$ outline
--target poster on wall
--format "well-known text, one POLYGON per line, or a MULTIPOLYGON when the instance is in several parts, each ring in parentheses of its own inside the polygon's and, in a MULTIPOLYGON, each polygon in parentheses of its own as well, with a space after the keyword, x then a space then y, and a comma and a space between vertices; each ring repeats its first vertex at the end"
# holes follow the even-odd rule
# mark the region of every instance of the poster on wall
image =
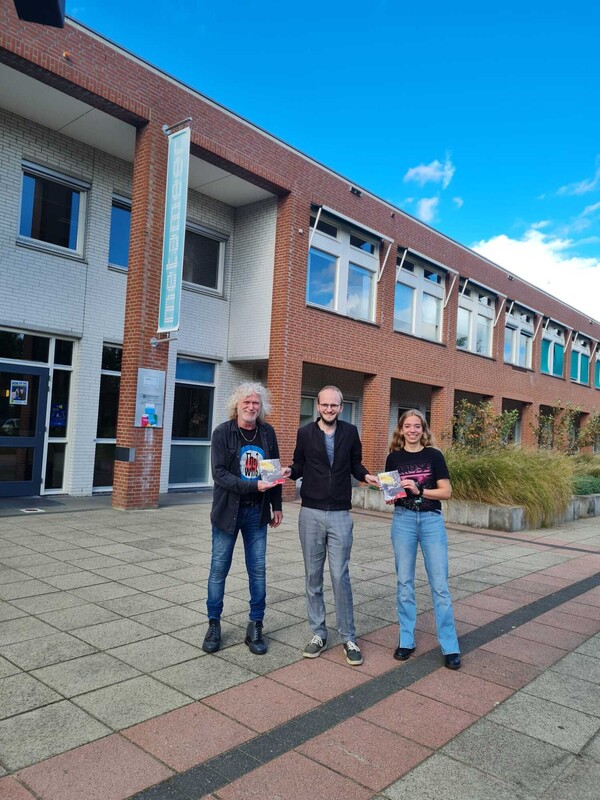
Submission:
POLYGON ((9 405, 27 405, 28 401, 28 395, 29 381, 11 380, 9 405))

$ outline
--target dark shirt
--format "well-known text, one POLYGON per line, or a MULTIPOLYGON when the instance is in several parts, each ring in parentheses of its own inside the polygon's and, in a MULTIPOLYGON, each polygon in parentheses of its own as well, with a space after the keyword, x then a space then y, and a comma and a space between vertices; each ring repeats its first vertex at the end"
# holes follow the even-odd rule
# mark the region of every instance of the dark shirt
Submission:
MULTIPOLYGON (((387 455, 385 471, 398 470, 401 477, 415 480, 421 488, 433 489, 437 488, 437 481, 443 479, 449 479, 449 472, 443 454, 438 449, 431 447, 426 447, 418 452, 410 452, 404 449, 393 451, 387 455)), ((416 496, 407 489, 405 498, 400 498, 395 501, 395 505, 415 511, 441 511, 441 501, 416 496)))

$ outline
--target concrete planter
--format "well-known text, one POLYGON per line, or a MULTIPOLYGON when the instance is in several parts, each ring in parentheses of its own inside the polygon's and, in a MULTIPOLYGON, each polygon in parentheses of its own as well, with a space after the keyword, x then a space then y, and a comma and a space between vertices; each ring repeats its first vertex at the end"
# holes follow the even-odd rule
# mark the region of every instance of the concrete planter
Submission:
MULTIPOLYGON (((528 527, 523 506, 497 506, 461 500, 442 501, 445 521, 449 524, 455 523, 474 527, 511 532, 523 531, 528 527)), ((591 495, 578 495, 572 497, 564 513, 558 518, 544 520, 548 528, 557 523, 569 522, 580 518, 600 516, 600 493, 591 495)), ((352 507, 381 512, 392 512, 393 506, 386 505, 381 492, 364 486, 358 486, 353 488, 352 507)))

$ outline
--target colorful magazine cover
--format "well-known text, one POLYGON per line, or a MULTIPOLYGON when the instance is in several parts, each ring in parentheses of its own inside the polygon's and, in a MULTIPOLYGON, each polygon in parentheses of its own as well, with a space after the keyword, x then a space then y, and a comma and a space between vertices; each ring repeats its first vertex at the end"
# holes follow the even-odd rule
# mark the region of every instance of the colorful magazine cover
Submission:
POLYGON ((398 470, 393 470, 393 471, 378 473, 377 477, 379 481, 382 492, 383 491, 386 502, 395 500, 401 498, 406 497, 406 492, 401 486, 401 478, 398 470))
POLYGON ((259 466, 262 480, 274 486, 278 484, 282 484, 286 482, 283 476, 281 464, 279 459, 264 459, 259 462, 259 466))

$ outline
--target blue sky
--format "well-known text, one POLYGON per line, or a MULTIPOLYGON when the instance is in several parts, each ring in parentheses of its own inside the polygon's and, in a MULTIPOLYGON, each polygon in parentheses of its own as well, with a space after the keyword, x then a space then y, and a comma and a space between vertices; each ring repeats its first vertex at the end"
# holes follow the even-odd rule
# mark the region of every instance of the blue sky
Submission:
POLYGON ((359 184, 593 317, 600 318, 600 75, 598 38, 600 7, 589 0, 572 7, 533 0, 492 7, 479 2, 410 4, 387 0, 333 2, 315 5, 271 0, 222 0, 219 5, 198 0, 94 2, 67 0, 66 13, 359 184))

